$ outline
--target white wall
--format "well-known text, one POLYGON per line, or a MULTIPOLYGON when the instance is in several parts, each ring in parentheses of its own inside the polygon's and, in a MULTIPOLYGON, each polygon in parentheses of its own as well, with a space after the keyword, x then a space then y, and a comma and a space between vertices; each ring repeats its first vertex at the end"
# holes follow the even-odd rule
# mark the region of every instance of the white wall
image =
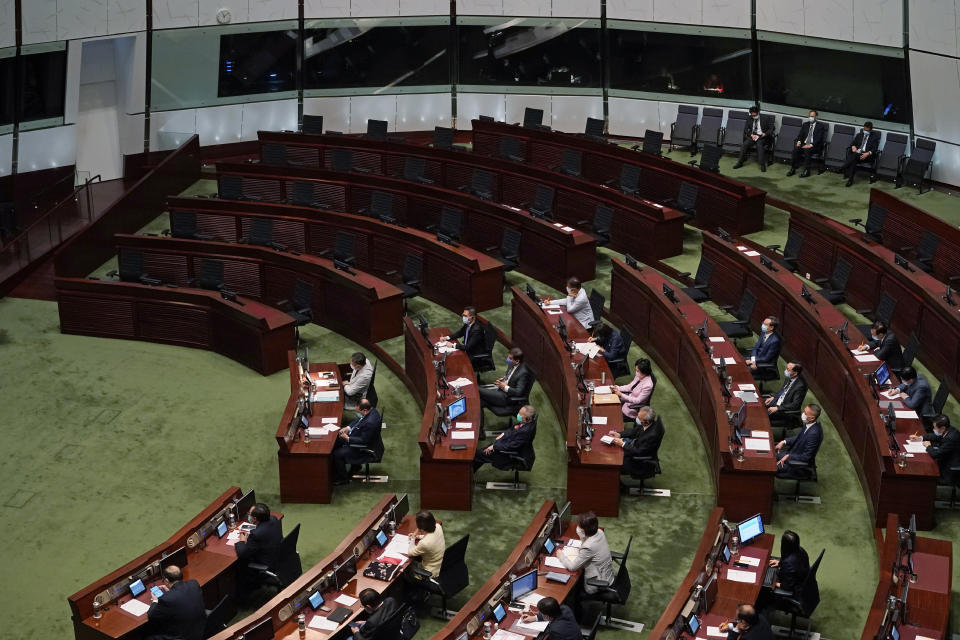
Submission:
MULTIPOLYGON (((902 0, 757 0, 757 29, 800 35, 898 47, 903 47, 902 31, 903 27, 902 0)), ((913 0, 920 3, 932 3, 939 0, 913 0)))
POLYGON ((16 45, 15 30, 15 0, 0 0, 0 48, 12 46, 16 45))
POLYGON ((178 28, 223 24, 232 24, 290 19, 296 19, 298 13, 296 0, 153 0, 154 17, 154 29, 178 28), (222 8, 229 13, 229 20, 223 23, 219 22, 217 16, 222 8))
POLYGON ((751 0, 607 0, 607 18, 630 20, 744 28, 750 28, 751 24, 750 14, 751 8, 751 0))
POLYGON ((12 152, 13 134, 8 134, 6 135, 0 135, 0 176, 10 175, 12 168, 12 152))

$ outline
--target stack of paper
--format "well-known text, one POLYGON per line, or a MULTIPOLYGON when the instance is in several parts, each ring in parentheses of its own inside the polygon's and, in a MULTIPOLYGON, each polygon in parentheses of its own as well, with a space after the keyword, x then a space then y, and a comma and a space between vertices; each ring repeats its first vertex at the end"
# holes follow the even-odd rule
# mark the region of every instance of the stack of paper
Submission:
POLYGON ((902 410, 895 410, 895 417, 899 419, 918 419, 918 415, 915 411, 907 409, 902 410))
POLYGON ((608 444, 606 445, 612 444, 614 439, 613 436, 607 435, 605 435, 600 438, 600 441, 604 444, 608 444))
POLYGON ((612 393, 612 389, 610 385, 599 386, 595 387, 594 392, 597 394, 608 394, 612 393))
POLYGON ((755 567, 760 565, 760 558, 750 557, 741 555, 738 559, 739 562, 755 567))
POLYGON ((904 446, 905 451, 911 453, 922 453, 926 451, 926 447, 924 446, 922 441, 907 441, 904 446))
POLYGON ((592 358, 599 354, 600 347, 594 342, 579 342, 574 344, 578 352, 592 358))
POLYGON ((709 338, 709 342, 714 343, 720 343, 724 342, 725 338, 723 337, 718 337, 710 336, 709 338))
POLYGON ((864 363, 868 363, 879 362, 879 359, 875 356, 871 354, 861 354, 854 357, 859 362, 864 363))
POLYGON ((768 439, 770 435, 769 432, 765 431, 756 430, 752 430, 751 435, 754 438, 761 438, 768 439))
POLYGON ((765 438, 745 438, 744 444, 747 450, 770 451, 770 446, 769 441, 765 438))
POLYGON ((472 430, 455 430, 450 433, 453 440, 473 440, 475 436, 475 432, 472 430))
POLYGON ((338 628, 338 623, 332 621, 321 615, 314 614, 312 617, 308 625, 310 628, 322 631, 331 631, 338 628))
MULTIPOLYGON (((724 357, 723 360, 725 365, 732 365, 736 364, 736 360, 731 357, 724 357)), ((714 364, 719 365, 722 359, 716 357, 713 360, 714 364)))
POLYGON ((758 251, 753 250, 745 251, 745 255, 751 257, 756 257, 760 255, 758 251))
POLYGON ((471 429, 472 427, 472 422, 455 422, 454 424, 454 428, 457 429, 471 429))
POLYGON ((336 417, 322 417, 321 419, 321 423, 324 424, 338 424, 338 418, 336 417))
POLYGON ((580 548, 581 544, 581 540, 577 539, 568 540, 565 544, 566 547, 575 548, 580 548))
POLYGON ((350 596, 346 594, 340 594, 335 600, 335 602, 344 606, 348 607, 352 607, 358 600, 357 598, 350 596))
POLYGON ((396 534, 390 540, 383 551, 383 555, 395 556, 399 555, 405 558, 409 548, 410 540, 408 536, 403 534, 396 534))
POLYGON ((756 388, 754 384, 738 384, 738 386, 739 390, 744 391, 756 391, 756 388))
POLYGON ((491 640, 525 640, 525 636, 521 635, 507 631, 503 629, 499 629, 491 636, 491 640))
POLYGON ((336 402, 340 400, 339 390, 330 390, 326 391, 316 391, 311 398, 311 402, 336 402))
POLYGON ((474 383, 469 379, 464 377, 460 377, 452 381, 448 381, 448 385, 455 388, 459 388, 468 386, 474 383))
POLYGON ((552 304, 544 304, 542 308, 545 310, 558 310, 560 309, 560 305, 555 303, 550 303, 552 304))
POLYGON ((544 565, 551 568, 565 569, 565 567, 561 561, 555 557, 552 556, 545 558, 544 565))
POLYGON ((750 571, 745 571, 733 569, 729 569, 727 575, 727 579, 738 582, 753 583, 756 581, 757 573, 750 571))
POLYGON ((511 631, 519 633, 525 636, 536 637, 540 632, 544 631, 549 623, 549 621, 537 621, 523 622, 520 618, 511 626, 511 631))
POLYGON ((149 605, 140 601, 135 599, 132 599, 127 602, 120 605, 121 609, 135 616, 141 616, 146 614, 150 607, 149 605))
POLYGON ((607 417, 603 416, 593 416, 592 419, 592 425, 607 425, 607 417))
POLYGON ((714 637, 726 639, 728 637, 728 633, 724 632, 721 632, 719 626, 707 626, 706 631, 708 637, 714 637))

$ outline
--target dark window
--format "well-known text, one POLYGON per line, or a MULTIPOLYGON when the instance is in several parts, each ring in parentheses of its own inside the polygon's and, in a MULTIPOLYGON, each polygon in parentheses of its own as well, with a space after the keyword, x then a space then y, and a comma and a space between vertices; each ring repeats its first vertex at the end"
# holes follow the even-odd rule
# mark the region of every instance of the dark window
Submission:
POLYGON ((15 71, 16 57, 0 58, 0 125, 8 125, 13 123, 14 119, 15 93, 15 71))
POLYGON ((351 27, 305 30, 304 89, 432 85, 450 85, 450 28, 446 25, 430 26, 395 26, 367 28, 351 27))
POLYGON ((218 91, 218 97, 226 97, 296 90, 295 78, 297 43, 294 30, 277 31, 224 35, 220 37, 220 65, 218 91))
POLYGON ((746 39, 613 29, 609 30, 609 55, 610 87, 615 89, 697 96, 712 96, 730 99, 752 99, 751 62, 752 58, 751 41, 746 39))
POLYGON ((600 28, 571 28, 562 23, 552 25, 497 28, 490 26, 458 25, 459 55, 459 83, 467 85, 501 85, 575 87, 593 88, 601 87, 602 69, 600 58, 600 28))
POLYGON ((20 122, 59 117, 64 115, 66 69, 67 56, 65 50, 21 56, 19 59, 22 66, 22 76, 20 110, 20 122))
POLYGON ((869 54, 761 41, 759 47, 762 100, 769 103, 857 116, 872 120, 905 123, 910 122, 910 108, 907 98, 906 66, 904 59, 869 54))

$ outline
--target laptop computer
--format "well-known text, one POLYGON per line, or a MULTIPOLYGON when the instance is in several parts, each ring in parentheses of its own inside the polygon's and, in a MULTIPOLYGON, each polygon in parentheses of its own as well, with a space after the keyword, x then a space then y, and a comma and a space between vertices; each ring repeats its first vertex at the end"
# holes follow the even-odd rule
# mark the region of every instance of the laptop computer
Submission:
POLYGON ((343 622, 352 614, 352 610, 349 608, 340 606, 327 616, 327 619, 339 624, 343 622))

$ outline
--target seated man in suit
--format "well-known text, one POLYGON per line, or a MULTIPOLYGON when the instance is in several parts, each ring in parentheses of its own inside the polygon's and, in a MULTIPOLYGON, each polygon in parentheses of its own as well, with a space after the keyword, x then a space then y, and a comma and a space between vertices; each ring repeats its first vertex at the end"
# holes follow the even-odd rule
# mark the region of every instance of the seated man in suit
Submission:
POLYGON ((933 419, 931 433, 925 436, 911 436, 910 439, 915 441, 922 439, 929 455, 937 462, 942 482, 949 484, 953 481, 952 467, 960 467, 960 432, 950 425, 949 418, 945 415, 940 414, 933 419))
POLYGON ((349 425, 340 429, 333 451, 334 473, 334 485, 341 485, 349 482, 350 476, 360 471, 362 463, 367 459, 364 450, 369 449, 376 450, 381 444, 381 429, 382 421, 379 412, 370 404, 369 400, 364 398, 357 405, 357 416, 349 425), (348 473, 347 463, 352 465, 348 473))
POLYGON ((792 152, 791 167, 786 176, 793 176, 802 158, 803 170, 800 177, 804 178, 809 177, 811 157, 814 152, 821 148, 825 137, 826 125, 818 126, 818 112, 810 109, 808 120, 804 122, 794 141, 795 145, 792 152))
POLYGON ((249 565, 262 565, 271 570, 276 570, 279 559, 279 552, 283 537, 281 521, 271 515, 269 507, 263 503, 258 503, 249 510, 248 521, 256 527, 248 533, 241 533, 241 539, 235 544, 235 551, 239 560, 237 582, 238 600, 246 603, 259 585, 259 571, 249 568, 249 565))
POLYGON ((871 352, 879 359, 887 363, 889 370, 902 370, 905 365, 902 354, 901 346, 893 332, 888 329, 885 322, 876 320, 871 327, 871 340, 859 346, 858 350, 862 352, 871 352))
POLYGON ((554 597, 546 597, 539 600, 537 604, 537 614, 527 613, 521 614, 522 622, 549 621, 545 631, 550 640, 582 640, 583 636, 578 623, 571 608, 566 605, 561 605, 554 597))
POLYGON ((195 580, 183 581, 181 569, 175 565, 169 565, 162 572, 163 585, 162 589, 166 591, 160 598, 151 595, 152 604, 149 609, 147 615, 153 635, 148 636, 149 640, 163 640, 175 638, 186 640, 202 640, 205 625, 206 613, 202 592, 199 583, 195 580))
POLYGON ((771 422, 781 421, 777 414, 781 412, 796 411, 800 409, 807 392, 807 385, 802 375, 802 364, 792 361, 787 363, 784 373, 784 381, 779 391, 766 399, 765 403, 771 422))
POLYGON ((779 470, 777 475, 786 478, 797 478, 802 479, 806 477, 806 472, 800 469, 791 468, 787 461, 791 460, 808 465, 814 466, 817 453, 823 441, 823 431, 818 419, 822 411, 820 406, 815 404, 807 404, 801 415, 803 430, 798 434, 785 439, 775 444, 777 463, 779 470))
POLYGON ((457 341, 455 345, 458 350, 465 351, 471 359, 485 354, 484 329, 477 320, 476 308, 469 306, 464 309, 461 317, 462 325, 455 333, 449 336, 444 336, 441 340, 457 341))
POLYGON ((576 318, 580 324, 586 328, 590 327, 595 320, 588 296, 579 279, 575 277, 570 277, 567 281, 566 291, 567 297, 555 300, 545 296, 542 300, 544 305, 554 304, 566 307, 567 312, 576 318))
POLYGON ((723 633, 727 633, 727 640, 773 640, 774 637, 769 622, 759 614, 753 605, 747 603, 738 605, 736 621, 732 622, 724 622, 719 625, 719 630, 723 633))
POLYGON ((902 370, 900 377, 901 384, 884 395, 892 399, 900 399, 906 407, 918 413, 922 413, 928 406, 931 401, 932 395, 929 383, 922 374, 918 374, 913 367, 907 367, 902 370))
POLYGON ((373 367, 362 352, 355 352, 351 357, 349 365, 350 369, 349 378, 343 383, 344 399, 344 411, 354 411, 360 399, 364 397, 368 389, 374 374, 373 367))
POLYGON ((878 150, 880 139, 880 133, 872 133, 873 125, 871 121, 865 122, 861 131, 855 136, 852 144, 846 155, 846 160, 842 169, 844 174, 847 179, 846 186, 849 187, 853 185, 857 164, 872 159, 878 150))
POLYGON ((763 368, 776 367, 781 347, 780 339, 776 332, 778 321, 775 316, 769 316, 762 322, 760 336, 752 349, 747 362, 753 374, 763 368))
POLYGON ((384 597, 374 589, 366 588, 359 593, 359 600, 367 617, 365 621, 357 622, 349 624, 354 640, 385 640, 398 637, 396 630, 387 627, 386 625, 401 608, 401 603, 391 597, 384 597))
POLYGON ((514 406, 525 402, 529 395, 534 381, 533 374, 524 362, 524 355, 521 349, 514 347, 510 351, 506 359, 507 368, 503 376, 495 381, 492 385, 482 385, 478 390, 482 408, 496 407, 498 408, 514 406))
POLYGON ((592 336, 588 340, 597 344, 600 349, 600 352, 607 361, 623 359, 626 354, 627 350, 620 333, 613 330, 609 325, 600 323, 596 328, 592 336))
POLYGON ((612 445, 622 447, 624 454, 623 468, 629 470, 632 457, 657 457, 658 451, 665 433, 662 421, 651 407, 645 406, 638 410, 634 427, 621 433, 611 430, 608 434, 613 437, 612 445))
POLYGON ((742 167, 749 152, 755 148, 757 152, 758 160, 762 171, 766 172, 766 156, 774 135, 775 119, 773 115, 763 114, 761 117, 759 106, 753 105, 749 110, 751 117, 744 128, 744 137, 739 157, 734 169, 742 167))
POLYGON ((536 414, 533 406, 526 405, 521 407, 516 417, 517 424, 497 436, 493 443, 482 449, 478 449, 475 455, 473 466, 474 473, 485 463, 489 463, 500 469, 508 465, 512 455, 521 454, 533 441, 536 431, 536 414))
POLYGON ((621 402, 622 414, 628 420, 636 420, 638 408, 634 408, 637 404, 644 405, 648 403, 654 389, 651 362, 646 358, 639 358, 635 363, 635 377, 631 382, 625 385, 611 385, 611 390, 617 395, 621 402))

